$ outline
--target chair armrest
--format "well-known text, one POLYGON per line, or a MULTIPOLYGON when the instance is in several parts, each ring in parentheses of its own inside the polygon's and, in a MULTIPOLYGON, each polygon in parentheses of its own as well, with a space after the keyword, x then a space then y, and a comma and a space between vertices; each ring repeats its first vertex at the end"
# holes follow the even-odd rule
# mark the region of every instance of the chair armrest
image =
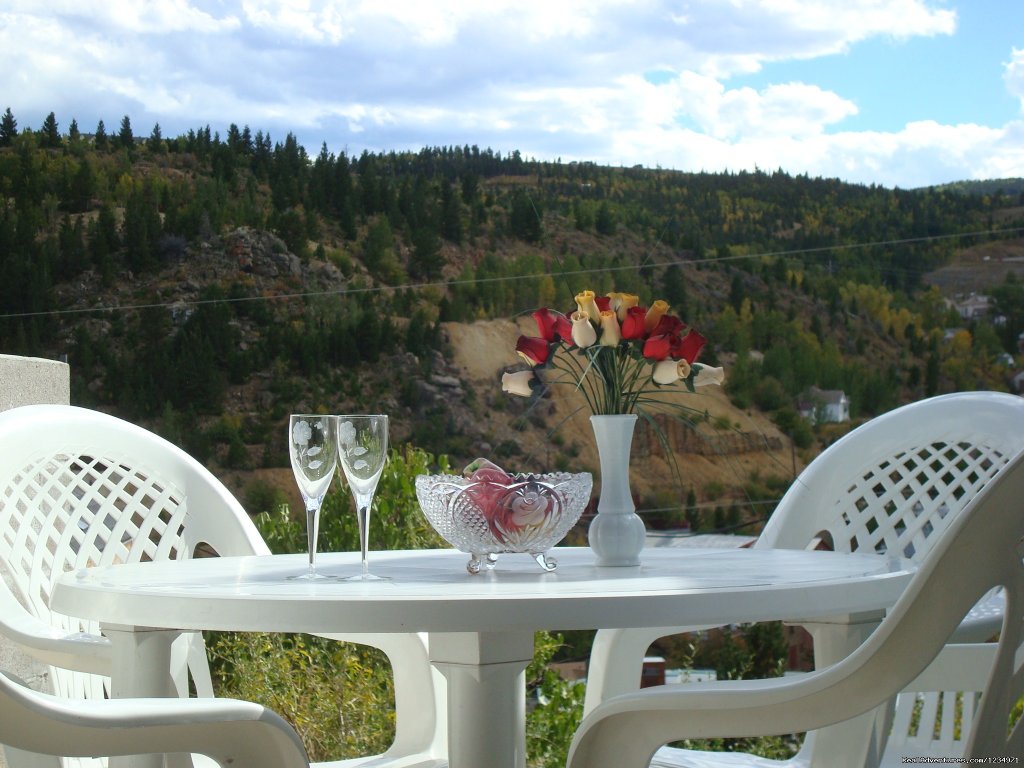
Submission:
POLYGON ((384 755, 388 757, 414 755, 443 757, 447 755, 447 710, 446 685, 440 672, 434 669, 429 659, 427 638, 426 634, 368 633, 329 633, 319 635, 335 641, 350 642, 375 647, 385 653, 392 667, 395 696, 395 739, 384 755))
POLYGON ((960 643, 983 643, 994 638, 1001 631, 1006 598, 1005 593, 1002 589, 996 589, 989 593, 973 607, 961 623, 951 638, 951 642, 960 643))
POLYGON ((839 680, 826 670, 792 678, 733 680, 660 686, 618 696, 600 705, 582 721, 571 746, 568 768, 619 768, 648 765, 655 751, 666 743, 683 739, 777 735, 810 731, 858 716, 872 707, 854 697, 837 696, 833 688, 839 680))
POLYGON ((0 585, 0 633, 32 657, 44 663, 58 667, 96 674, 109 675, 111 667, 109 641, 102 636, 83 632, 65 632, 29 614, 10 591, 0 585))
POLYGON ((5 676, 0 675, 0 702, 2 741, 19 749, 45 754, 73 756, 100 756, 190 752, 208 755, 223 766, 234 765, 256 768, 309 768, 306 753, 298 736, 278 714, 253 703, 227 699, 123 699, 72 701, 27 689, 5 676))
POLYGON ((694 632, 712 628, 707 626, 691 627, 667 627, 616 629, 602 629, 595 634, 588 665, 583 714, 587 714, 601 703, 615 696, 639 689, 644 658, 651 644, 659 638, 671 635, 694 632))

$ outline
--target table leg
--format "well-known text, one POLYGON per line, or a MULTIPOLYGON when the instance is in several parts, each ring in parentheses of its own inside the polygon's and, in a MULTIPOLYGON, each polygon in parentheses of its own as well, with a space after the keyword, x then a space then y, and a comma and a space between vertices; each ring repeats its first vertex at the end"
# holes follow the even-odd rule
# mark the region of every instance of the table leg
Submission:
MULTIPOLYGON (((810 768, 836 768, 838 755, 843 755, 843 765, 858 768, 877 764, 883 744, 884 729, 887 725, 887 707, 883 707, 850 720, 820 729, 807 737, 811 739, 810 768)), ((826 667, 844 658, 857 648, 878 626, 882 618, 881 613, 872 612, 799 623, 813 636, 815 667, 819 669, 826 667)))
POLYGON ((525 670, 533 656, 533 631, 524 632, 432 633, 429 639, 430 662, 442 673, 448 684, 448 742, 450 768, 525 768, 526 757, 525 722, 525 670))
MULTIPOLYGON (((170 669, 171 644, 180 633, 176 631, 117 626, 103 626, 103 633, 110 639, 112 655, 111 698, 156 697, 170 697, 175 695, 170 669)), ((110 760, 110 768, 162 768, 164 764, 163 754, 116 757, 110 760)))

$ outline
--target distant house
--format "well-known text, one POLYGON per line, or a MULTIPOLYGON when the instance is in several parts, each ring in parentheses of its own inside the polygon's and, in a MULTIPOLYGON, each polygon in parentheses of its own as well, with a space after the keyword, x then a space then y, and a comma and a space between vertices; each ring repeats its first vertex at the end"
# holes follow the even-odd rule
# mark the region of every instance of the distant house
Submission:
POLYGON ((816 387, 810 387, 798 401, 798 410, 803 417, 808 419, 813 423, 836 423, 849 421, 849 399, 842 390, 823 390, 816 387))
POLYGON ((1017 394, 1024 394, 1024 370, 1021 370, 1011 378, 1011 387, 1017 394))
POLYGON ((991 299, 988 295, 971 294, 953 301, 951 303, 963 320, 973 320, 988 316, 991 309, 991 299))

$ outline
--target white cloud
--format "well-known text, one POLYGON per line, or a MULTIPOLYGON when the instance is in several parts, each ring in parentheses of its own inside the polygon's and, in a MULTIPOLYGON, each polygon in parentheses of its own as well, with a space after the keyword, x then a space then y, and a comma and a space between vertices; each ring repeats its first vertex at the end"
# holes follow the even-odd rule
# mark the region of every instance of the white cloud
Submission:
POLYGON ((1019 49, 1013 48, 1010 62, 1005 65, 1004 75, 1004 79, 1008 92, 1020 100, 1022 112, 1024 109, 1024 49, 1019 49))
MULTIPOLYGON (((843 129, 857 113, 856 94, 815 83, 813 67, 804 77, 744 88, 730 82, 734 74, 758 72, 768 63, 802 60, 848 51, 863 39, 952 35, 958 19, 942 0, 491 0, 170 0, 160 3, 135 0, 9 0, 0 14, 0 87, 22 125, 38 125, 51 109, 65 125, 74 116, 87 131, 102 117, 109 127, 128 113, 139 133, 159 121, 166 136, 208 123, 221 131, 231 122, 281 135, 293 130, 312 151, 324 140, 335 150, 356 146, 373 151, 468 143, 531 156, 686 169, 774 168, 905 186, 986 173, 1024 175, 1019 125, 996 128, 918 122, 889 133, 843 129)), ((1005 87, 1024 103, 1024 52, 1015 50, 1004 71, 1005 87)))
POLYGON ((719 78, 758 71, 765 62, 812 58, 848 51, 851 45, 871 37, 884 36, 900 39, 918 36, 951 35, 956 28, 956 14, 952 11, 932 8, 925 0, 734 0, 728 3, 711 0, 691 0, 683 4, 684 12, 671 14, 682 40, 693 55, 682 59, 681 68, 689 68, 719 78))
POLYGON ((227 31, 239 28, 239 19, 230 15, 220 18, 199 8, 192 0, 161 0, 157 2, 140 2, 136 0, 49 0, 44 4, 31 0, 9 0, 5 5, 12 18, 24 17, 57 18, 72 21, 83 21, 102 26, 106 32, 123 31, 142 34, 188 31, 199 33, 209 33, 227 31))

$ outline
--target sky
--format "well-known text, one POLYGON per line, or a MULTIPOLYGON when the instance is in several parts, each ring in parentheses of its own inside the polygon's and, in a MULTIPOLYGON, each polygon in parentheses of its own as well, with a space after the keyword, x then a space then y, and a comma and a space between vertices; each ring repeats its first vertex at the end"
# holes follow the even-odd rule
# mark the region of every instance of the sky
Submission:
POLYGON ((865 184, 910 188, 961 180, 1024 177, 1024 0, 157 0, 0 0, 0 111, 10 107, 20 128, 38 129, 51 111, 65 134, 73 118, 85 134, 101 121, 114 134, 127 114, 136 136, 149 136, 158 123, 164 138, 207 126, 225 137, 231 124, 268 134, 276 144, 292 133, 310 154, 383 152, 466 145, 543 160, 698 171, 780 170, 865 184))

